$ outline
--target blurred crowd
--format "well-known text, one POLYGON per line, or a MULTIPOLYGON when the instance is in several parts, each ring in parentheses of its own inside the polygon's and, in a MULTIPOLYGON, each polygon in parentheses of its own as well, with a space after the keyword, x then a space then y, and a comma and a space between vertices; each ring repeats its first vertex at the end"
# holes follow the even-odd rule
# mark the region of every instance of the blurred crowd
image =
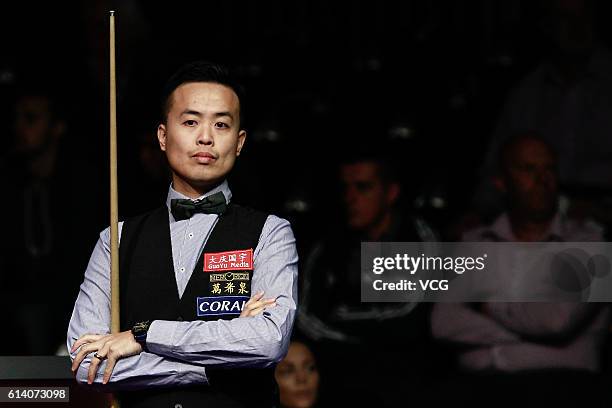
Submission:
MULTIPOLYGON (((436 25, 444 7, 437 3, 426 13, 431 19, 405 48, 431 60, 405 70, 418 80, 402 82, 402 59, 385 59, 376 53, 381 38, 361 42, 358 57, 337 52, 354 63, 345 76, 326 55, 303 63, 291 52, 282 70, 300 62, 299 77, 269 69, 253 50, 240 61, 219 53, 180 49, 176 64, 165 59, 155 72, 146 68, 171 41, 155 35, 159 12, 136 1, 125 2, 123 44, 142 44, 149 35, 157 41, 119 56, 120 215, 123 219, 163 204, 170 177, 155 137, 157 121, 156 90, 166 74, 185 60, 205 57, 229 63, 253 90, 247 105, 247 146, 230 181, 235 200, 291 220, 300 253, 300 302, 289 354, 275 369, 283 407, 364 406, 405 406, 422 401, 479 405, 545 404, 587 406, 612 399, 606 380, 610 381, 610 305, 591 303, 489 303, 467 304, 361 303, 360 298, 360 241, 575 242, 608 241, 612 225, 612 53, 598 25, 601 9, 595 0, 541 0, 532 8, 499 2, 498 7, 479 5, 490 15, 506 11, 525 12, 538 28, 531 37, 533 57, 512 53, 511 40, 499 48, 489 69, 519 65, 512 58, 530 62, 514 70, 517 75, 496 75, 496 85, 486 90, 488 72, 448 75, 455 63, 421 50, 438 45, 436 25), (451 93, 435 87, 454 79, 451 93), (431 101, 444 97, 446 109, 431 101)), ((101 19, 109 2, 97 1, 91 10, 83 5, 72 13, 89 22, 82 60, 72 57, 80 72, 63 76, 39 64, 10 61, 0 65, 4 143, 0 151, 3 227, 0 249, 0 301, 2 305, 0 355, 41 355, 61 353, 67 325, 89 255, 100 232, 108 222, 108 172, 104 28, 101 19)), ((318 36, 299 26, 295 44, 312 56, 318 36)), ((226 9, 235 11, 241 4, 230 1, 226 9)), ((459 60, 457 70, 468 69, 459 60)))

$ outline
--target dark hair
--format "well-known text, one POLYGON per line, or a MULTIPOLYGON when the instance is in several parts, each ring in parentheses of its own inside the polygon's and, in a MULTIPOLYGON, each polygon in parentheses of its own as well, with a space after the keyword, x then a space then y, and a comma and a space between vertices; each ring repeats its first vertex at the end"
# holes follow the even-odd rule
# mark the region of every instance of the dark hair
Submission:
POLYGON ((356 145, 346 148, 339 156, 339 167, 362 163, 374 163, 378 168, 378 175, 384 183, 394 183, 399 182, 399 179, 395 161, 386 149, 381 147, 356 145))
POLYGON ((215 83, 226 86, 234 91, 237 96, 239 101, 240 123, 240 127, 244 128, 244 106, 245 94, 244 89, 236 80, 227 68, 221 65, 205 61, 196 61, 187 64, 178 69, 168 80, 163 89, 161 97, 162 120, 165 124, 167 120, 167 114, 170 109, 172 93, 180 86, 186 83, 202 82, 215 83))

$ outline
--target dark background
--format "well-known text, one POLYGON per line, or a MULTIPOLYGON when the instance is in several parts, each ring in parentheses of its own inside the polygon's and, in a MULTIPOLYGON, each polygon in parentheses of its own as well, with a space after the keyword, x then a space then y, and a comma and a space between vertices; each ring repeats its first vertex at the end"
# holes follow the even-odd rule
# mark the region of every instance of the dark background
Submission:
MULTIPOLYGON (((52 3, 8 2, 4 7, 5 21, 0 30, 4 42, 0 67, 0 86, 2 90, 2 149, 9 148, 12 88, 29 81, 51 82, 60 93, 70 113, 70 136, 75 145, 91 150, 90 165, 107 166, 108 102, 108 9, 117 9, 117 44, 119 131, 121 156, 121 189, 127 189, 132 151, 141 141, 137 135, 148 132, 153 137, 158 111, 158 95, 165 78, 182 63, 200 58, 225 63, 238 71, 248 90, 247 125, 250 132, 244 161, 261 176, 249 179, 259 185, 242 201, 277 210, 294 191, 316 193, 327 174, 325 166, 334 162, 335 148, 362 139, 374 144, 392 141, 399 145, 411 192, 440 183, 451 199, 452 209, 459 209, 470 195, 481 158, 508 90, 541 59, 545 45, 541 35, 544 1, 504 1, 350 2, 230 2, 182 2, 163 5, 145 1, 52 3), (414 176, 414 169, 425 169, 414 176)), ((597 18, 605 21, 611 7, 601 2, 597 18)), ((600 30, 601 37, 606 41, 611 33, 600 30)))
MULTIPOLYGON (((246 109, 248 140, 230 184, 237 201, 276 213, 292 221, 302 254, 334 213, 327 207, 333 192, 334 166, 341 151, 353 145, 390 146, 400 163, 407 206, 413 206, 417 197, 442 197, 442 207, 418 209, 442 231, 469 207, 484 152, 509 89, 541 60, 547 47, 542 32, 546 0, 453 1, 253 2, 230 0, 219 2, 173 2, 166 5, 136 0, 121 2, 99 1, 63 2, 5 2, 2 9, 0 75, 0 155, 11 150, 14 96, 21 87, 40 83, 55 90, 67 115, 68 135, 64 143, 78 165, 71 191, 73 198, 83 194, 89 197, 79 217, 88 218, 78 236, 64 242, 69 247, 77 241, 89 250, 74 250, 72 261, 73 271, 57 295, 74 302, 87 260, 100 231, 108 225, 108 9, 117 11, 117 46, 120 213, 122 218, 148 210, 163 202, 168 185, 160 174, 157 182, 151 181, 140 163, 143 146, 151 153, 156 150, 155 130, 159 111, 158 97, 165 79, 181 64, 200 58, 226 64, 236 71, 248 90, 246 109)), ((597 1, 596 23, 609 20, 612 5, 597 1)), ((601 41, 609 45, 612 32, 606 24, 596 24, 601 41)), ((4 199, 9 199, 11 191, 3 191, 4 199)), ((1 271, 5 276, 19 271, 1 271)))

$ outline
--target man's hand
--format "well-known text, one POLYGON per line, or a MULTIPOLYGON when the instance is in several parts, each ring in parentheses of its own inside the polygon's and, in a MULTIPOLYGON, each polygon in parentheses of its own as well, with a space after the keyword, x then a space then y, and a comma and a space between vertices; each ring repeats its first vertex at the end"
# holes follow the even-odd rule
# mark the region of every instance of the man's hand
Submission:
POLYGON ((276 304, 276 298, 264 299, 263 300, 264 292, 259 292, 247 301, 239 317, 251 317, 255 316, 260 313, 268 307, 274 307, 276 304))
POLYGON ((142 347, 135 339, 130 330, 115 334, 103 335, 87 334, 78 339, 73 346, 71 352, 75 352, 80 346, 81 348, 73 362, 72 369, 74 374, 85 357, 92 352, 96 354, 92 357, 88 375, 88 384, 92 384, 102 360, 108 359, 103 379, 103 384, 108 383, 116 363, 120 359, 139 354, 142 352, 142 347))

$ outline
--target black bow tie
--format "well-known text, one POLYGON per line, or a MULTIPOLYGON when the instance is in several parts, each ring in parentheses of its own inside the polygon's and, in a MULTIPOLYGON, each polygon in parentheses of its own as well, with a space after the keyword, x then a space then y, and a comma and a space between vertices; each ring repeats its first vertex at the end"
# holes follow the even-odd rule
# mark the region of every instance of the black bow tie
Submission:
POLYGON ((171 211, 176 221, 188 219, 192 217, 195 213, 214 214, 221 214, 225 211, 227 206, 224 194, 221 191, 199 200, 181 199, 171 199, 171 211))

